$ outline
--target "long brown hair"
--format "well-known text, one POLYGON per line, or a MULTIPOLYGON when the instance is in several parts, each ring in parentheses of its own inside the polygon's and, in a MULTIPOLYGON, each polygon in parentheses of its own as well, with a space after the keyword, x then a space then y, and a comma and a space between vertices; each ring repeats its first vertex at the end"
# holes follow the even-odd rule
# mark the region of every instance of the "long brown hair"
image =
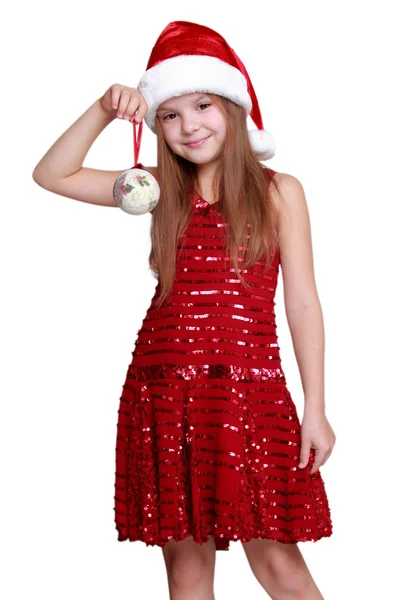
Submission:
MULTIPOLYGON (((226 250, 236 274, 242 283, 249 287, 240 274, 238 264, 240 259, 243 270, 265 257, 265 272, 269 269, 278 247, 278 207, 270 193, 270 182, 279 193, 278 187, 269 170, 260 163, 251 146, 246 123, 246 114, 244 108, 219 95, 209 94, 226 119, 226 139, 213 182, 213 199, 218 200, 221 217, 227 223, 226 250), (241 246, 244 252, 239 252, 241 246)), ((158 309, 170 294, 175 276, 175 264, 179 238, 189 224, 192 207, 193 194, 198 186, 195 164, 175 154, 166 143, 158 117, 156 117, 157 151, 157 177, 162 185, 159 202, 152 212, 151 231, 151 251, 149 257, 149 264, 153 274, 159 278, 161 289, 157 304, 158 309)))

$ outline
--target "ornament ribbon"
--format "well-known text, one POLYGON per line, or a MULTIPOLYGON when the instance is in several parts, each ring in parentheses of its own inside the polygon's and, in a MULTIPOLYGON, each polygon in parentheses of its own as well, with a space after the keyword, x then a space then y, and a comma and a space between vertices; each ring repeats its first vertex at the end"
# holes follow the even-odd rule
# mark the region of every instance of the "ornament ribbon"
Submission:
POLYGON ((134 164, 133 168, 144 168, 138 161, 140 150, 142 134, 143 124, 143 119, 139 124, 139 129, 137 135, 136 128, 137 123, 134 121, 132 121, 133 126, 134 140, 134 164))

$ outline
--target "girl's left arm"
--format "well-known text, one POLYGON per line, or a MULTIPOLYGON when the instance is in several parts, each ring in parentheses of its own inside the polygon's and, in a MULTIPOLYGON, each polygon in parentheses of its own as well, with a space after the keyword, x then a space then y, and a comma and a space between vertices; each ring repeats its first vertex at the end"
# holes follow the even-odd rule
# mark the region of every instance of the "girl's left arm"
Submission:
POLYGON ((299 463, 308 464, 310 450, 313 446, 317 451, 312 473, 316 471, 330 457, 335 441, 335 435, 325 416, 324 365, 325 342, 323 316, 316 285, 314 271, 310 219, 304 190, 298 179, 286 173, 277 173, 275 177, 281 193, 279 224, 279 241, 286 314, 301 378, 304 395, 304 412, 302 424, 302 448, 299 463))

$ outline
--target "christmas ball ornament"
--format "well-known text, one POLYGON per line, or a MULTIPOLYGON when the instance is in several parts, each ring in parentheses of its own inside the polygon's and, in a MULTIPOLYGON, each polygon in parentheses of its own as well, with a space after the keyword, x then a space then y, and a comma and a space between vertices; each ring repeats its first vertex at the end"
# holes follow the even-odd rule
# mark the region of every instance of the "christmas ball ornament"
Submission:
POLYGON ((144 169, 136 167, 127 170, 120 174, 114 183, 113 192, 114 200, 123 211, 129 214, 136 215, 141 215, 152 211, 158 203, 160 196, 160 187, 155 177, 148 171, 144 169))
POLYGON ((160 196, 160 184, 157 180, 138 160, 142 135, 143 121, 139 122, 139 127, 138 136, 136 133, 136 122, 131 120, 133 124, 134 142, 134 166, 130 169, 126 170, 118 176, 113 185, 113 196, 116 203, 124 212, 134 215, 141 215, 152 211, 158 203, 160 196))

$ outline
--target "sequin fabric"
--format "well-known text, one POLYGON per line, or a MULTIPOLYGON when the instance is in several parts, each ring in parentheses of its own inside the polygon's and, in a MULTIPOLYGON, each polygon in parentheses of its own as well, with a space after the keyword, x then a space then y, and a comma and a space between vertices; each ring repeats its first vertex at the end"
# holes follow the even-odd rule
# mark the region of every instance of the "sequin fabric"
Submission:
POLYGON ((288 389, 280 358, 274 308, 280 261, 278 251, 269 270, 263 274, 260 262, 240 272, 253 289, 248 291, 230 268, 223 246, 224 224, 217 203, 209 204, 197 194, 194 199, 190 223, 177 248, 176 273, 170 305, 156 309, 154 305, 160 290, 158 284, 152 301, 139 330, 123 387, 118 411, 114 509, 118 541, 140 541, 162 547, 170 540, 181 540, 191 535, 196 543, 203 544, 213 536, 217 550, 229 550, 229 542, 265 538, 284 543, 315 541, 332 534, 331 516, 324 483, 319 470, 310 476, 315 454, 311 449, 309 463, 305 469, 298 469, 300 449, 300 424, 296 408, 288 389))

